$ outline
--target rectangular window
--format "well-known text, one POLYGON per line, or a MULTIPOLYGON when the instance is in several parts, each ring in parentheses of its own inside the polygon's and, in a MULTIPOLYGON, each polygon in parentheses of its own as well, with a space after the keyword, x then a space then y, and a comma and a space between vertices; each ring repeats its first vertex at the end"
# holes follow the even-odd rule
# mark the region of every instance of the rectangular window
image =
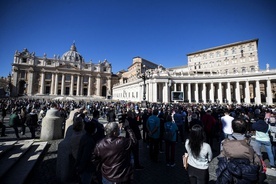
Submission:
POLYGON ((21 62, 22 60, 22 63, 27 63, 27 58, 22 58, 21 62))
POLYGON ((65 76, 65 81, 70 81, 71 79, 71 75, 67 74, 65 76))
POLYGON ((25 71, 21 71, 20 77, 23 78, 25 78, 25 71))
POLYGON ((83 82, 88 82, 88 76, 84 76, 83 78, 83 82))
POLYGON ((46 81, 47 80, 51 80, 52 74, 50 73, 46 73, 45 76, 46 81))

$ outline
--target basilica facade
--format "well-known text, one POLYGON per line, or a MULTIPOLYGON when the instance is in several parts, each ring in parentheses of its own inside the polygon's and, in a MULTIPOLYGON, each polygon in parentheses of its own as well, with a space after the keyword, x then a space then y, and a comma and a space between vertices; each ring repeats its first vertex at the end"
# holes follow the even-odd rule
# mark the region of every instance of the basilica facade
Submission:
POLYGON ((96 63, 86 62, 82 56, 77 50, 75 43, 72 44, 69 51, 65 52, 62 56, 56 56, 49 58, 45 53, 43 57, 36 56, 34 52, 29 52, 26 48, 21 52, 16 51, 14 57, 12 65, 11 82, 9 90, 11 96, 20 96, 24 95, 31 96, 38 95, 84 97, 92 97, 111 98, 115 100, 135 101, 139 102, 145 100, 151 102, 158 102, 162 103, 175 102, 179 101, 189 103, 242 103, 265 104, 272 104, 276 102, 275 92, 276 90, 276 69, 270 69, 268 63, 265 70, 259 70, 258 47, 258 39, 252 39, 206 49, 187 54, 187 65, 178 67, 166 68, 138 56, 133 58, 132 63, 126 71, 118 72, 116 75, 112 73, 112 65, 106 60, 96 63))
POLYGON ((52 58, 48 58, 46 54, 41 57, 36 56, 34 52, 29 52, 26 48, 21 52, 16 51, 12 66, 11 96, 20 96, 25 95, 29 96, 38 95, 63 96, 85 96, 90 97, 94 96, 101 97, 106 97, 111 96, 112 90, 112 86, 116 83, 118 83, 118 75, 113 75, 111 64, 106 60, 95 63, 86 63, 84 59, 78 51, 74 42, 69 51, 65 52, 62 56, 55 56, 52 58))
POLYGON ((164 68, 142 58, 138 57, 133 58, 133 62, 126 73, 121 76, 123 77, 118 83, 113 86, 113 99, 123 100, 140 101, 145 100, 151 102, 155 102, 166 103, 179 101, 189 103, 236 103, 271 104, 275 103, 276 77, 276 69, 271 70, 268 63, 265 70, 259 70, 258 49, 258 39, 253 39, 219 46, 187 54, 187 65, 185 66, 170 68, 164 68))

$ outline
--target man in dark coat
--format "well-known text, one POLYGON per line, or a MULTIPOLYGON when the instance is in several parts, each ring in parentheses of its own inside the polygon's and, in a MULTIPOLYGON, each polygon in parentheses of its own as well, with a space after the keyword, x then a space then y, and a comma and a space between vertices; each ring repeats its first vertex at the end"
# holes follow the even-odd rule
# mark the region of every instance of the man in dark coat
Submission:
POLYGON ((35 135, 36 127, 37 129, 38 116, 35 109, 32 109, 30 113, 28 115, 27 113, 26 119, 26 123, 30 130, 31 134, 31 138, 34 138, 32 139, 36 138, 35 135))
POLYGON ((96 173, 96 168, 91 159, 92 158, 92 154, 94 150, 96 143, 93 137, 96 131, 96 127, 95 124, 90 121, 86 122, 84 122, 84 128, 86 132, 81 138, 78 150, 76 165, 78 174, 80 175, 81 181, 82 184, 90 184, 92 180, 93 174, 95 177, 96 173))
MULTIPOLYGON (((138 122, 136 120, 135 112, 131 110, 130 109, 127 113, 127 118, 125 119, 129 122, 129 126, 133 131, 137 140, 137 143, 133 145, 132 150, 132 152, 134 160, 134 166, 136 170, 140 170, 144 168, 144 167, 140 165, 139 156, 139 140, 141 140, 141 133, 140 131, 138 122)), ((128 137, 129 137, 128 133, 127 136, 128 137)))
POLYGON ((101 170, 103 178, 103 183, 131 183, 131 179, 133 175, 133 169, 130 163, 130 154, 132 145, 137 143, 137 141, 133 132, 129 127, 126 122, 124 129, 128 132, 130 136, 129 138, 125 137, 119 137, 120 131, 118 124, 115 122, 110 122, 105 127, 106 137, 99 142, 96 146, 94 150, 94 160, 93 158, 94 163, 100 162, 101 166, 101 170))
POLYGON ((6 135, 5 136, 5 131, 6 127, 0 119, 0 128, 2 129, 1 132, 1 137, 5 137, 6 135))

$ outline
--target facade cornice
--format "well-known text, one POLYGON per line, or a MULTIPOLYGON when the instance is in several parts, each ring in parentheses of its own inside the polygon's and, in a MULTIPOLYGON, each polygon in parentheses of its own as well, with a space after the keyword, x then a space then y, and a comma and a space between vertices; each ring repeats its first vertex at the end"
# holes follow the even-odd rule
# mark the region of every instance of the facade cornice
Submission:
POLYGON ((238 45, 243 44, 245 44, 251 42, 255 42, 256 40, 258 46, 258 40, 260 39, 252 39, 250 40, 249 40, 237 42, 232 43, 219 46, 206 49, 200 50, 195 52, 189 53, 186 55, 188 56, 196 54, 199 54, 203 52, 206 52, 214 50, 221 49, 229 47, 238 45))

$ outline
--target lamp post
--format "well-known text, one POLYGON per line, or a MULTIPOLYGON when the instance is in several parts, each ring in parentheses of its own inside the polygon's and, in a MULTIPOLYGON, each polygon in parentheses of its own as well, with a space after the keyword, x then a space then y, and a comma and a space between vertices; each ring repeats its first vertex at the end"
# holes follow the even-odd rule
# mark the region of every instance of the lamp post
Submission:
POLYGON ((139 68, 137 71, 137 77, 142 79, 143 81, 143 97, 142 106, 145 107, 146 107, 147 104, 146 99, 146 80, 152 77, 152 73, 150 71, 146 70, 146 66, 144 64, 142 67, 142 72, 139 68))
POLYGON ((8 83, 6 87, 6 96, 8 96, 8 98, 11 94, 11 75, 9 72, 8 79, 8 83))

